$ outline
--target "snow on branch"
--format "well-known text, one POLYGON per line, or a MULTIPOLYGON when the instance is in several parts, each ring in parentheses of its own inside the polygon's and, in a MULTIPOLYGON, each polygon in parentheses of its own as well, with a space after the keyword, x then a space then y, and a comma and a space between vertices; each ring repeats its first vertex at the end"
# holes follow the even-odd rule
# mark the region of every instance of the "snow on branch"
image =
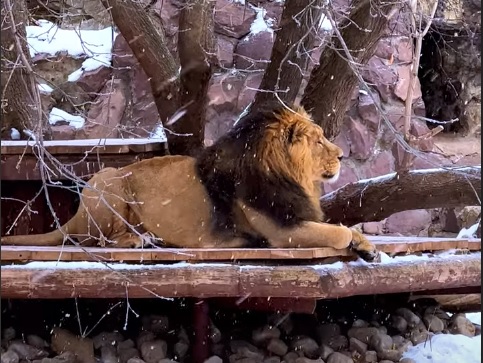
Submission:
POLYGON ((329 223, 343 223, 347 225, 353 225, 364 222, 379 221, 397 212, 416 209, 447 208, 474 205, 480 205, 481 191, 481 166, 454 168, 443 168, 416 170, 401 174, 393 173, 371 179, 362 180, 357 182, 348 184, 331 193, 325 195, 320 199, 322 208, 329 219, 329 223))

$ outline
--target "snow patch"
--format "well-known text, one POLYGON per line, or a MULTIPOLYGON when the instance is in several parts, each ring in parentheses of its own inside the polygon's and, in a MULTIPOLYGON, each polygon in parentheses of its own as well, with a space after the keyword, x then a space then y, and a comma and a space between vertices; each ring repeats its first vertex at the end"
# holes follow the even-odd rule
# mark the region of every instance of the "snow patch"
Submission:
POLYGON ((270 18, 265 19, 266 14, 267 12, 265 8, 257 7, 250 5, 252 9, 256 12, 256 17, 250 27, 250 33, 247 37, 263 32, 269 32, 273 36, 274 30, 270 27, 272 27, 274 23, 274 19, 270 18))
POLYGON ((21 136, 20 132, 15 128, 11 128, 10 136, 12 140, 20 140, 21 136))
POLYGON ((71 126, 77 129, 84 127, 85 119, 81 116, 72 115, 60 109, 54 107, 51 111, 49 115, 49 123, 54 126, 57 122, 64 121, 68 123, 71 126))
POLYGON ((49 94, 53 92, 54 89, 48 85, 44 83, 43 84, 39 84, 37 85, 40 92, 45 94, 49 94))
POLYGON ((82 64, 81 68, 75 71, 68 76, 68 81, 73 82, 77 80, 86 71, 91 71, 103 66, 110 67, 112 58, 112 50, 113 42, 117 34, 111 26, 101 30, 61 29, 55 24, 47 20, 37 20, 35 25, 26 27, 28 45, 31 58, 38 54, 47 54, 53 56, 60 52, 66 52, 74 58, 88 57, 82 64))
POLYGON ((473 313, 467 313, 465 314, 466 318, 472 322, 474 324, 481 325, 481 312, 477 312, 473 313))
POLYGON ((481 336, 476 336, 471 338, 463 335, 439 334, 432 337, 430 341, 421 343, 415 346, 411 346, 403 355, 403 358, 409 358, 418 363, 446 363, 450 362, 459 363, 481 363, 481 336))
POLYGON ((480 218, 475 224, 467 228, 463 227, 458 234, 456 238, 475 238, 477 237, 476 233, 480 224, 480 220, 481 222, 480 218))
POLYGON ((329 19, 326 14, 323 13, 320 19, 319 24, 319 29, 328 32, 332 31, 333 29, 332 25, 329 19))
POLYGON ((158 124, 153 131, 149 136, 149 139, 155 139, 160 141, 161 142, 167 142, 167 140, 166 133, 165 133, 163 125, 159 124, 158 124))

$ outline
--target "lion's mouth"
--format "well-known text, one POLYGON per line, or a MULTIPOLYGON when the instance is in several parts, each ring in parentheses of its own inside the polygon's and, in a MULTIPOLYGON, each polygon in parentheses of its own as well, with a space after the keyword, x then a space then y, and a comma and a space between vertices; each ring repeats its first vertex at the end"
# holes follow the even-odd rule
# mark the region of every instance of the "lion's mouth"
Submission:
POLYGON ((328 173, 326 172, 322 174, 323 181, 328 183, 332 183, 338 180, 340 173, 338 172, 334 174, 335 173, 328 173))

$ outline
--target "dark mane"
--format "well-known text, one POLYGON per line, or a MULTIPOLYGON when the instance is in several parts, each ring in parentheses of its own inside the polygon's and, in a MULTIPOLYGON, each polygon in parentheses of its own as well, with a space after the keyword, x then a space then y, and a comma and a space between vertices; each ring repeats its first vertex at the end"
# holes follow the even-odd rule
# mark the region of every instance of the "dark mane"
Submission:
POLYGON ((279 104, 267 106, 259 111, 240 120, 234 127, 211 146, 204 149, 197 158, 196 168, 202 183, 205 187, 214 207, 213 214, 214 230, 221 233, 238 234, 233 213, 233 206, 236 199, 241 199, 247 204, 270 217, 281 226, 293 226, 305 221, 320 221, 320 211, 315 210, 310 202, 309 197, 299 184, 289 175, 283 175, 273 172, 268 173, 262 169, 257 151, 264 137, 267 126, 277 121, 276 115, 281 115, 283 109, 279 104))

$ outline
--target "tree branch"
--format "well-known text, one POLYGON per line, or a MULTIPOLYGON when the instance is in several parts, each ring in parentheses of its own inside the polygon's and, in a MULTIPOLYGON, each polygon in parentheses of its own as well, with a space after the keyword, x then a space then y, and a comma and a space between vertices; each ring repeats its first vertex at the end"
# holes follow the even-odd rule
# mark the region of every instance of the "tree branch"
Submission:
POLYGON ((314 67, 303 97, 301 103, 312 115, 314 119, 324 130, 328 139, 334 139, 339 132, 350 101, 348 96, 357 84, 358 80, 351 67, 365 65, 374 53, 377 43, 387 29, 390 17, 397 3, 390 1, 384 2, 380 0, 357 0, 348 18, 344 19, 339 26, 345 44, 357 64, 350 64, 345 57, 340 54, 343 46, 336 32, 332 37, 332 43, 321 54, 319 65, 314 67))
POLYGON ((115 24, 129 45, 133 53, 150 80, 150 84, 155 103, 162 122, 165 123, 175 114, 179 106, 178 98, 180 86, 178 72, 178 64, 167 48, 163 31, 161 27, 157 27, 150 18, 139 2, 128 0, 101 0, 105 8, 111 11, 112 18, 115 24))
POLYGON ((294 102, 300 88, 309 57, 308 49, 312 48, 322 12, 323 0, 313 0, 308 6, 306 0, 286 0, 284 6, 272 51, 270 62, 265 72, 260 86, 261 92, 257 92, 254 102, 250 108, 251 112, 255 111, 260 106, 272 100, 275 100, 275 93, 277 93, 280 99, 286 103, 291 104, 294 102))
POLYGON ((379 221, 397 212, 416 209, 447 208, 474 205, 480 205, 481 191, 481 166, 476 167, 416 170, 401 174, 394 173, 345 185, 337 190, 321 197, 321 207, 329 218, 329 223, 343 223, 350 226, 363 222, 379 221))
POLYGON ((213 14, 215 1, 211 0, 186 0, 180 13, 178 40, 178 46, 181 68, 181 90, 180 103, 186 113, 173 124, 172 129, 175 133, 170 142, 170 149, 173 154, 182 154, 195 155, 204 145, 205 113, 207 101, 207 94, 210 80, 213 72, 212 63, 215 51, 214 26, 213 14))

